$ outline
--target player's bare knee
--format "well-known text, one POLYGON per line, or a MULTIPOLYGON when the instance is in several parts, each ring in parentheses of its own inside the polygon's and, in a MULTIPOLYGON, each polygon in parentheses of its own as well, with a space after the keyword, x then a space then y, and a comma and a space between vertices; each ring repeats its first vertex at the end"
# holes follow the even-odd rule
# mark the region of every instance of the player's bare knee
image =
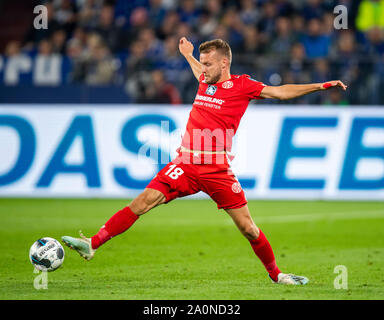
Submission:
POLYGON ((137 215, 141 215, 149 211, 150 209, 150 205, 148 204, 149 202, 146 196, 141 194, 141 195, 134 199, 130 205, 131 210, 137 215))
POLYGON ((252 224, 248 224, 248 225, 243 226, 241 230, 244 236, 249 240, 254 240, 258 238, 259 236, 259 230, 256 225, 252 224))
POLYGON ((130 207, 135 214, 140 215, 141 215, 147 212, 154 207, 164 202, 166 200, 165 199, 164 195, 160 192, 156 190, 152 189, 145 189, 138 197, 134 199, 130 205, 130 207))

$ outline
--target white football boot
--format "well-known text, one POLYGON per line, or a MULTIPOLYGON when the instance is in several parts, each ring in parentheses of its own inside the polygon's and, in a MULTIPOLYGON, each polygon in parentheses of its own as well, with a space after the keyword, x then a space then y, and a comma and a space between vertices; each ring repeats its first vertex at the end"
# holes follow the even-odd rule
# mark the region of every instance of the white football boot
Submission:
POLYGON ((278 280, 276 281, 274 281, 271 279, 273 283, 289 285, 304 285, 308 283, 309 282, 308 278, 307 278, 303 276, 299 276, 291 274, 278 273, 278 280))
POLYGON ((63 236, 62 239, 65 245, 72 249, 76 250, 80 255, 82 257, 88 261, 92 259, 97 249, 93 249, 91 244, 91 240, 90 238, 86 238, 80 230, 80 237, 82 238, 75 238, 68 236, 63 236))

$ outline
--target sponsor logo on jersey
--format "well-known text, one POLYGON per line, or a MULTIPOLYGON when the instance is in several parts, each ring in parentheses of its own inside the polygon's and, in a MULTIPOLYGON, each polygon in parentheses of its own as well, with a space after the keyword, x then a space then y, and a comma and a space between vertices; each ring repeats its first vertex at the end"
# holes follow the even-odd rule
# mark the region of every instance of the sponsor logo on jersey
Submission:
POLYGON ((232 184, 232 191, 235 193, 240 193, 242 190, 241 186, 239 182, 236 182, 232 184))
POLYGON ((205 94, 212 95, 214 95, 216 93, 217 89, 217 87, 212 85, 208 85, 208 89, 207 87, 205 94))
POLYGON ((215 98, 206 96, 204 96, 197 94, 195 100, 200 100, 208 102, 210 102, 221 105, 226 101, 224 100, 215 98))
POLYGON ((225 81, 222 85, 223 88, 228 89, 232 88, 233 86, 233 82, 231 81, 225 81))

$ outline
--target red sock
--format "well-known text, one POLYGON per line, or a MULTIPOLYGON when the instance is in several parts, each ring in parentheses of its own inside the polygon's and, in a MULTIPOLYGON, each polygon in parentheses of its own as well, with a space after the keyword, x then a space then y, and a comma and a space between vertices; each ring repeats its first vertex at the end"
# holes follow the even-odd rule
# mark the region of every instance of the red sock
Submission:
POLYGON ((127 206, 121 210, 111 217, 99 231, 96 235, 91 238, 92 249, 96 249, 109 240, 119 234, 125 231, 132 226, 132 225, 139 217, 127 206))
POLYGON ((273 251, 267 239, 262 231, 260 229, 260 233, 258 238, 254 240, 249 240, 253 250, 258 257, 264 265, 270 276, 274 281, 277 281, 278 275, 280 272, 279 268, 277 267, 273 251))

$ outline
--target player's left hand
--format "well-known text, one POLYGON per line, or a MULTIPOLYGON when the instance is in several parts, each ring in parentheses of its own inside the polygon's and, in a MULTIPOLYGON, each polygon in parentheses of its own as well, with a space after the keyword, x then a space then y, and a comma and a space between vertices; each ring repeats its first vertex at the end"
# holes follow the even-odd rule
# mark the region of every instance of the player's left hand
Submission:
POLYGON ((347 88, 348 87, 342 81, 338 80, 334 81, 332 81, 326 82, 321 85, 321 90, 326 90, 330 88, 337 87, 341 87, 345 92, 347 88))
POLYGON ((181 54, 186 57, 186 56, 194 54, 193 53, 194 48, 193 44, 184 37, 182 37, 179 41, 179 49, 181 54))

